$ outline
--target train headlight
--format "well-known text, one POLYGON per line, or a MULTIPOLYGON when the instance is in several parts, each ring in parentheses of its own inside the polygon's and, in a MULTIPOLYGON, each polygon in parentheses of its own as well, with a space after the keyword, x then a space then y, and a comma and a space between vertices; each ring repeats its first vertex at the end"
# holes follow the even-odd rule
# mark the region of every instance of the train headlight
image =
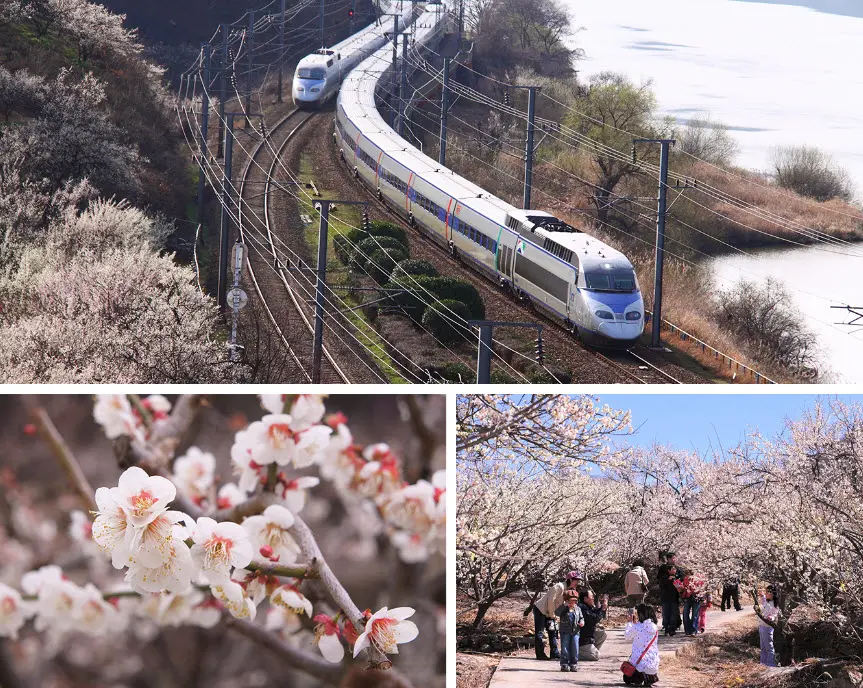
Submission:
POLYGON ((318 87, 314 87, 310 89, 310 92, 315 93, 321 92, 319 91, 322 90, 318 87))
POLYGON ((641 313, 637 311, 631 311, 626 313, 626 320, 631 321, 637 321, 641 319, 641 313))
POLYGON ((614 318, 613 313, 607 310, 600 310, 595 311, 595 315, 599 318, 605 320, 613 320, 614 318))

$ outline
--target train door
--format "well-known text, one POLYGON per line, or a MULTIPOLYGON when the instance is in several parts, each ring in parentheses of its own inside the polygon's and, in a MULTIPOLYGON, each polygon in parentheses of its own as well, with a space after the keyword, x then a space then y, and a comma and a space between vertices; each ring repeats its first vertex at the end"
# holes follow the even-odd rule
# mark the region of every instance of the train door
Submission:
POLYGON ((512 273, 514 253, 513 248, 505 244, 501 239, 504 239, 509 238, 501 232, 501 237, 498 241, 497 264, 496 268, 499 274, 503 276, 507 281, 512 282, 512 273))

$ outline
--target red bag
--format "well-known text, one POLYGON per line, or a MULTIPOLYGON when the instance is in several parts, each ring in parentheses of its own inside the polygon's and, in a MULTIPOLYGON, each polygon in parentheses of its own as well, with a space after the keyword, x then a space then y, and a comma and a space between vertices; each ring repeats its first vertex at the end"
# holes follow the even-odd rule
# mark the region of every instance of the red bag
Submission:
MULTIPOLYGON (((628 661, 622 663, 620 668, 623 674, 627 677, 631 677, 637 670, 635 665, 628 661)), ((636 664, 641 662, 647 652, 658 638, 658 630, 657 633, 647 646, 639 658, 636 664)))

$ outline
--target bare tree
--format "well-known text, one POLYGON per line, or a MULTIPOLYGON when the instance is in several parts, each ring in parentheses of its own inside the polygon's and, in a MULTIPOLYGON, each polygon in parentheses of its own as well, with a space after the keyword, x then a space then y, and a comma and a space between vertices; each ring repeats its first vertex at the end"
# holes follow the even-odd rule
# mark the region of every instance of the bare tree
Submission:
MULTIPOLYGON (((656 118, 657 102, 650 80, 635 86, 625 75, 606 71, 591 77, 588 95, 579 104, 578 110, 567 118, 566 122, 600 145, 587 149, 597 169, 596 182, 592 200, 596 208, 598 221, 603 224, 608 222, 611 210, 611 198, 615 189, 621 181, 637 172, 639 167, 633 164, 629 156, 633 135, 649 138, 660 138, 665 136, 671 128, 670 122, 656 118)), ((654 160, 656 156, 656 146, 642 150, 641 158, 654 160)))
POLYGON ((728 166, 732 164, 740 149, 739 144, 729 133, 728 127, 720 122, 713 120, 709 114, 700 114, 687 121, 677 136, 677 147, 679 151, 720 166, 728 166))
POLYGON ((741 280, 730 289, 720 292, 717 299, 719 308, 717 316, 719 324, 751 346, 757 360, 798 372, 809 372, 817 362, 815 335, 806 328, 799 313, 792 303, 787 289, 779 282, 769 277, 763 286, 746 280, 741 280))
POLYGON ((838 166, 829 154, 815 147, 802 145, 778 147, 773 151, 772 162, 778 184, 799 194, 823 202, 836 198, 849 202, 854 199, 854 189, 849 173, 845 169, 838 166))

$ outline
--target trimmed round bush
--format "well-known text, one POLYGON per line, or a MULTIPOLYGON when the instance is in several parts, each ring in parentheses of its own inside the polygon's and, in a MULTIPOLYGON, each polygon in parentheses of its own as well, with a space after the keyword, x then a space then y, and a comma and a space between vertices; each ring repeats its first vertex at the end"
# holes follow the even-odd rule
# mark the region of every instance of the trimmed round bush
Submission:
POLYGON ((435 277, 440 275, 434 265, 427 261, 410 259, 398 263, 394 272, 394 277, 401 275, 428 276, 435 277))
POLYGON ((514 384, 522 380, 518 380, 508 372, 505 370, 493 369, 490 374, 490 384, 514 384))
POLYGON ((371 221, 371 228, 369 233, 373 236, 382 237, 389 237, 395 239, 404 245, 406 249, 410 247, 406 231, 394 223, 386 221, 371 221))
POLYGON ((399 248, 389 248, 385 249, 377 249, 370 254, 365 266, 365 270, 370 277, 377 283, 381 285, 388 282, 396 264, 406 259, 407 255, 405 251, 399 248))
MULTIPOLYGON (((424 311, 426 307, 426 300, 413 290, 408 288, 406 284, 396 279, 394 272, 392 281, 383 285, 383 289, 390 291, 399 291, 399 294, 391 294, 389 300, 382 303, 381 308, 393 311, 402 312, 416 322, 420 322, 424 311)), ((386 294, 381 294, 382 297, 386 294)))
POLYGON ((373 253, 380 250, 395 250, 401 252, 403 259, 407 259, 409 255, 407 248, 402 244, 396 240, 388 237, 373 237, 364 239, 357 244, 350 266, 362 271, 367 268, 366 264, 373 253))
POLYGON ((349 237, 344 234, 336 234, 333 240, 333 249, 336 256, 341 263, 347 265, 351 262, 353 255, 353 248, 349 242, 349 237))
POLYGON ((429 295, 425 294, 423 290, 429 291, 440 300, 452 299, 461 302, 467 306, 473 319, 485 319, 484 303, 476 288, 470 283, 448 277, 437 277, 419 276, 413 278, 413 281, 406 281, 406 284, 412 284, 412 288, 416 289, 421 297, 429 303, 435 302, 429 295))
POLYGON ((437 340, 445 344, 456 343, 465 340, 469 329, 466 321, 472 317, 470 311, 464 303, 451 299, 442 299, 440 302, 428 307, 422 315, 422 326, 437 340))

